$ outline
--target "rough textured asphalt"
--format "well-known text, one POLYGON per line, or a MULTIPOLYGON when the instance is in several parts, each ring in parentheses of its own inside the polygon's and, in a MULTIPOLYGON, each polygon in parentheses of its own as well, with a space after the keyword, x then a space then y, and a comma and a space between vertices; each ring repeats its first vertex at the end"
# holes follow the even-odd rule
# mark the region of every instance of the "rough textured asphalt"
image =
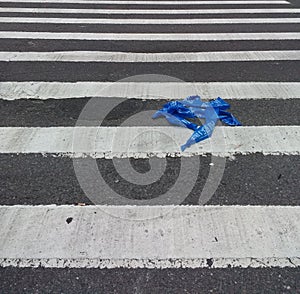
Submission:
POLYGON ((172 76, 188 82, 213 82, 217 81, 228 82, 260 82, 300 82, 299 70, 300 66, 300 61, 266 61, 254 62, 250 61, 244 62, 212 62, 199 64, 195 62, 185 63, 166 63, 162 62, 157 64, 149 63, 109 63, 105 62, 93 63, 79 62, 73 63, 57 62, 0 62, 0 81, 46 81, 51 82, 56 81, 65 82, 88 81, 99 81, 114 82, 118 80, 136 75, 147 74, 156 74, 172 76))
MULTIPOLYGON (((75 126, 78 118, 85 105, 89 101, 88 97, 87 98, 66 99, 58 100, 53 99, 45 100, 27 100, 23 99, 15 101, 0 100, 0 127, 40 127, 63 126, 75 126)), ((242 123, 245 126, 280 125, 300 125, 300 105, 295 99, 285 100, 264 99, 260 100, 234 100, 227 101, 231 104, 230 110, 242 123)), ((168 100, 154 100, 142 101, 137 99, 105 98, 101 98, 104 106, 107 102, 107 100, 114 101, 114 105, 118 105, 112 112, 108 113, 106 117, 100 117, 96 108, 94 114, 89 112, 89 116, 84 118, 89 125, 93 124, 93 120, 97 126, 101 118, 103 126, 117 126, 131 116, 143 111, 155 111, 161 108, 168 100)), ((149 126, 156 125, 167 125, 164 119, 153 120, 149 118, 148 123, 142 123, 149 126)))
POLYGON ((300 293, 300 284, 299 280, 300 272, 299 268, 293 269, 289 268, 257 269, 241 269, 237 268, 221 269, 167 269, 163 270, 153 269, 109 269, 105 270, 93 269, 63 269, 27 268, 23 269, 9 268, 2 268, 0 271, 0 292, 5 293, 91 293, 150 293, 241 293, 252 293, 250 294, 263 293, 269 294, 278 293, 300 293))
POLYGON ((49 40, 21 39, 1 39, 0 47, 1 51, 31 51, 35 52, 62 51, 101 51, 126 52, 146 52, 150 53, 169 52, 171 47, 173 52, 197 52, 220 51, 234 51, 267 50, 299 50, 300 40, 273 40, 241 41, 167 41, 153 41, 149 42, 145 41, 105 41, 83 40, 60 40, 53 42, 49 40))
MULTIPOLYGON (((300 187, 299 170, 300 156, 265 156, 261 154, 239 155, 233 160, 227 160, 223 178, 214 195, 207 204, 222 205, 300 205, 299 193, 300 187)), ((85 196, 77 181, 74 171, 72 159, 59 157, 44 157, 38 154, 23 155, 9 154, 0 154, 0 205, 33 204, 75 204, 81 202, 92 204, 90 200, 85 196)), ((142 186, 138 186, 127 182, 115 170, 112 160, 104 159, 97 160, 99 169, 105 181, 113 190, 130 199, 148 199, 164 192, 176 182, 180 169, 180 158, 168 158, 166 170, 162 178, 153 184, 142 186)), ((199 196, 207 177, 211 161, 210 157, 194 157, 189 160, 200 160, 201 167, 196 184, 189 195, 182 204, 193 205, 198 204, 199 196)), ((131 161, 133 168, 140 172, 145 172, 149 170, 148 160, 136 159, 131 161)), ((90 159, 81 159, 82 162, 86 162, 90 159)), ((191 174, 198 171, 190 170, 191 174)), ((93 186, 93 182, 88 184, 93 186)))

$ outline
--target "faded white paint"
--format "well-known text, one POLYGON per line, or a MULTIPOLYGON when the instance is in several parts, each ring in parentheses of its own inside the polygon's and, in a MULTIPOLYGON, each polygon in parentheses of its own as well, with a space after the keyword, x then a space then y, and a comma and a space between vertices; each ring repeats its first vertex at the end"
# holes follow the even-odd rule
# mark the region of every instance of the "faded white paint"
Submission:
MULTIPOLYGON (((208 258, 197 258, 189 259, 185 258, 175 259, 140 259, 118 259, 88 258, 77 258, 79 259, 73 258, 66 259, 58 258, 0 258, 0 267, 18 267, 22 268, 29 267, 33 268, 37 267, 54 268, 101 268, 99 269, 108 268, 146 268, 153 269, 157 268, 161 269, 168 268, 210 268, 208 258)), ((229 257, 227 258, 214 258, 209 260, 213 262, 212 268, 226 268, 230 267, 251 268, 263 268, 276 267, 281 268, 288 267, 295 268, 300 266, 300 257, 284 258, 271 257, 265 258, 233 258, 229 257)))
POLYGON ((28 8, 6 7, 0 7, 0 12, 5 13, 40 13, 77 14, 81 13, 86 14, 167 14, 220 14, 261 14, 284 13, 293 14, 300 13, 300 8, 274 8, 252 9, 212 9, 77 9, 55 8, 28 8))
POLYGON ((185 33, 115 33, 82 33, 74 32, 70 33, 64 32, 28 32, 6 31, 0 31, 0 39, 4 38, 9 39, 40 39, 63 40, 126 40, 149 41, 155 41, 159 40, 164 41, 214 41, 237 40, 300 40, 300 33, 296 32, 291 33, 285 32, 257 33, 185 33))
POLYGON ((232 266, 249 267, 296 267, 300 265, 300 208, 287 206, 88 206, 84 207, 68 206, 0 206, 0 266, 41 267, 83 267, 112 268, 117 267, 136 268, 140 267, 149 268, 208 267, 207 259, 211 259, 213 268, 232 266), (69 225, 65 220, 70 217, 74 219, 69 225))
POLYGON ((51 98, 58 99, 86 97, 111 97, 130 98, 153 99, 182 99, 190 95, 200 94, 202 98, 209 99, 216 98, 221 94, 222 98, 227 99, 300 99, 300 83, 296 82, 195 82, 191 83, 161 82, 78 82, 73 83, 55 82, 0 82, 0 99, 10 100, 21 99, 47 99, 51 98))
POLYGON ((34 61, 81 62, 155 62, 211 62, 246 61, 261 61, 300 60, 300 50, 288 50, 286 51, 247 51, 213 52, 190 52, 186 53, 182 52, 154 53, 136 53, 118 52, 96 51, 83 51, 51 52, 0 52, 0 61, 31 61, 36 62, 34 61))
POLYGON ((61 4, 65 3, 76 4, 113 4, 111 5, 118 4, 126 4, 137 5, 135 4, 151 5, 155 4, 156 5, 238 5, 261 4, 269 4, 271 5, 290 4, 289 1, 281 0, 275 0, 271 1, 267 0, 257 0, 259 1, 252 0, 248 1, 238 0, 234 0, 228 1, 230 0, 216 1, 196 1, 198 0, 190 1, 137 1, 115 0, 111 1, 103 0, 87 0, 89 1, 83 0, 47 0, 47 2, 40 0, 0 0, 0 2, 11 3, 57 3, 61 4))
POLYGON ((260 152, 264 154, 300 154, 300 126, 260 126, 238 127, 216 127, 211 139, 202 142, 194 145, 183 152, 180 151, 180 146, 185 143, 193 132, 185 128, 171 126, 163 127, 152 126, 148 127, 130 127, 46 127, 42 128, 4 127, 0 127, 0 153, 36 153, 65 156, 75 158, 90 156, 94 158, 111 158, 116 157, 121 158, 125 157, 146 158, 153 156, 161 157, 172 156, 182 156, 186 157, 211 153, 218 156, 233 156, 237 154, 248 154, 260 152))
POLYGON ((224 18, 216 18, 202 19, 198 18, 192 19, 151 19, 121 19, 109 18, 105 19, 97 18, 39 18, 14 17, 0 17, 0 22, 7 23, 44 23, 67 24, 129 24, 183 24, 225 24, 262 23, 300 23, 300 18, 224 18))

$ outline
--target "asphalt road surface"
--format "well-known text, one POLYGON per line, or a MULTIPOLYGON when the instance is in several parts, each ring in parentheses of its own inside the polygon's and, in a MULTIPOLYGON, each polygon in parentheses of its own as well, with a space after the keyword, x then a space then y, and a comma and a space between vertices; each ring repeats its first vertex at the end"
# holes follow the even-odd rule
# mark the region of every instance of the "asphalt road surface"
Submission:
POLYGON ((0 0, 0 293, 300 293, 300 0, 0 0), (197 94, 207 100, 222 97, 231 105, 230 111, 243 125, 237 127, 217 126, 211 139, 201 142, 182 152, 180 147, 192 133, 187 129, 171 126, 163 119, 152 120, 152 114, 170 100, 178 100, 197 94))

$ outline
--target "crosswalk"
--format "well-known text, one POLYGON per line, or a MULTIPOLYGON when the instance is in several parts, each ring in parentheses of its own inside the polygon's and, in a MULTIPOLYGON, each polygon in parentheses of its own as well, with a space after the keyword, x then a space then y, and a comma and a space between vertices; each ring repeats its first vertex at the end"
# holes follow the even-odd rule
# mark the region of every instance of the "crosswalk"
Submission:
POLYGON ((300 263, 300 171, 300 3, 294 0, 151 0, 0 0, 0 223, 0 292, 56 292, 67 293, 96 292, 105 285, 105 292, 144 293, 172 292, 176 293, 237 292, 297 292, 300 288, 297 279, 300 263), (161 120, 152 120, 151 115, 170 99, 181 99, 198 93, 203 99, 213 99, 220 96, 232 105, 231 111, 243 123, 242 127, 217 126, 212 138, 181 152, 180 147, 190 136, 189 130, 170 126, 161 120), (47 274, 54 276, 54 283, 47 282, 47 274))

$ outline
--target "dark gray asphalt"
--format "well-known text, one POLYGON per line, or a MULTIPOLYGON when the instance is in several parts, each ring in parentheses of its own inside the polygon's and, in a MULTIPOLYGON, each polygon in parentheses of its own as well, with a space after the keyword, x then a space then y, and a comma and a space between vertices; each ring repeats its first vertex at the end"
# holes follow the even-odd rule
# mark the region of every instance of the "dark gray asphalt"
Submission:
POLYGON ((291 293, 295 294, 300 293, 300 284, 299 280, 300 272, 300 268, 246 269, 235 268, 227 269, 166 269, 162 270, 152 269, 110 269, 106 270, 92 269, 52 269, 38 268, 34 269, 30 268, 21 269, 13 268, 2 268, 0 271, 0 293, 7 293, 118 293, 136 293, 140 294, 177 293, 244 293, 258 294, 291 293))
MULTIPOLYGON (((110 4, 103 4, 100 0, 99 4, 92 4, 87 1, 84 3, 78 3, 74 4, 70 3, 45 3, 47 2, 39 3, 24 3, 2 2, 0 3, 0 7, 12 7, 35 8, 50 8, 73 9, 128 9, 145 9, 149 10, 154 9, 179 10, 179 5, 171 5, 167 4, 163 5, 159 4, 154 4, 150 5, 146 3, 144 4, 114 4, 112 0, 110 4)), ((241 9, 245 8, 245 4, 235 4, 227 5, 221 4, 207 5, 184 4, 180 5, 180 9, 234 9, 241 9)), ((287 3, 288 4, 251 4, 247 4, 246 8, 254 9, 273 8, 291 8, 291 5, 287 3)))
MULTIPOLYGON (((254 154, 250 155, 238 155, 234 161, 227 160, 223 178, 215 194, 207 204, 218 205, 300 205, 299 193, 300 189, 300 176, 299 172, 300 156, 265 156, 261 154, 254 154)), ((92 204, 80 188, 75 175, 72 158, 44 157, 39 154, 0 154, 0 205, 14 205, 21 204, 25 205, 52 204, 74 204, 82 202, 92 204)), ((168 158, 166 170, 161 179, 151 185, 140 186, 129 183, 116 172, 112 160, 104 159, 97 160, 99 170, 108 185, 125 198, 133 199, 151 199, 166 192, 176 181, 180 170, 180 158, 168 158)), ((198 204, 200 192, 207 178, 211 160, 209 155, 208 157, 194 157, 189 160, 200 160, 200 171, 190 170, 191 174, 198 173, 198 179, 192 191, 182 204, 193 205, 198 204)), ((148 160, 136 159, 131 159, 132 167, 139 172, 145 172, 149 170, 148 160)), ((91 182, 87 184, 96 191, 102 188, 95 186, 95 182, 90 178, 91 182)), ((81 163, 88 164, 90 159, 80 159, 81 163)))
MULTIPOLYGON (((77 98, 75 99, 66 99, 58 100, 54 99, 42 100, 31 100, 23 99, 14 101, 0 100, 0 127, 40 127, 63 126, 75 126, 77 120, 86 103, 91 100, 87 98, 77 98)), ((280 99, 242 100, 227 100, 231 106, 230 110, 241 122, 245 126, 276 125, 300 125, 300 105, 297 99, 282 100, 280 99)), ((134 114, 144 111, 150 110, 154 112, 162 107, 168 100, 152 100, 142 101, 138 99, 106 98, 102 97, 99 106, 104 106, 113 101, 117 107, 105 117, 99 117, 99 112, 96 108, 94 113, 89 113, 88 117, 80 117, 89 125, 99 126, 99 120, 102 120, 102 125, 109 126, 117 126, 134 114)), ((149 117, 149 122, 141 122, 141 125, 166 125, 165 120, 161 119, 153 120, 149 117)), ((192 96, 197 93, 191 93, 192 96)))
MULTIPOLYGON (((102 18, 117 19, 121 18, 128 19, 142 19, 146 18, 144 14, 110 14, 92 13, 94 14, 80 13, 77 14, 63 13, 63 11, 60 13, 41 13, 21 12, 23 13, 15 12, 0 12, 0 17, 39 17, 50 18, 54 17, 65 18, 102 18)), ((147 14, 146 19, 162 19, 166 18, 171 19, 175 19, 198 18, 202 19, 211 18, 267 18, 271 16, 267 13, 263 13, 255 14, 250 12, 248 13, 237 13, 215 14, 188 14, 188 16, 185 14, 157 14, 155 13, 151 14, 147 14)), ((300 17, 300 13, 272 13, 272 18, 300 17)), ((244 5, 243 9, 247 9, 247 5, 244 5)))
POLYGON ((185 63, 124 63, 102 62, 97 63, 75 62, 0 62, 0 81, 56 81, 65 82, 88 81, 107 81, 114 82, 124 78, 142 74, 153 74, 166 75, 178 78, 187 82, 197 82, 195 81, 210 82, 218 81, 227 82, 231 81, 234 82, 251 81, 256 82, 260 81, 267 82, 300 82, 299 70, 300 66, 300 61, 295 61, 277 61, 219 62, 199 63, 195 62, 185 63))
POLYGON ((133 24, 129 25, 123 24, 45 24, 39 23, 38 25, 25 23, 0 23, 0 31, 18 31, 41 32, 70 32, 93 33, 226 33, 237 32, 241 33, 246 32, 300 32, 300 24, 291 23, 287 24, 254 24, 250 26, 247 24, 195 24, 191 25, 187 24, 181 24, 173 25, 175 24, 153 25, 147 25, 133 24))
POLYGON ((53 51, 94 51, 133 52, 146 52, 150 53, 165 52, 198 52, 221 51, 244 51, 267 50, 299 50, 300 46, 300 40, 271 40, 267 41, 263 40, 251 41, 179 41, 104 41, 82 40, 46 40, 24 39, 2 39, 0 43, 0 51, 30 51, 37 52, 42 51, 46 52, 53 51))

